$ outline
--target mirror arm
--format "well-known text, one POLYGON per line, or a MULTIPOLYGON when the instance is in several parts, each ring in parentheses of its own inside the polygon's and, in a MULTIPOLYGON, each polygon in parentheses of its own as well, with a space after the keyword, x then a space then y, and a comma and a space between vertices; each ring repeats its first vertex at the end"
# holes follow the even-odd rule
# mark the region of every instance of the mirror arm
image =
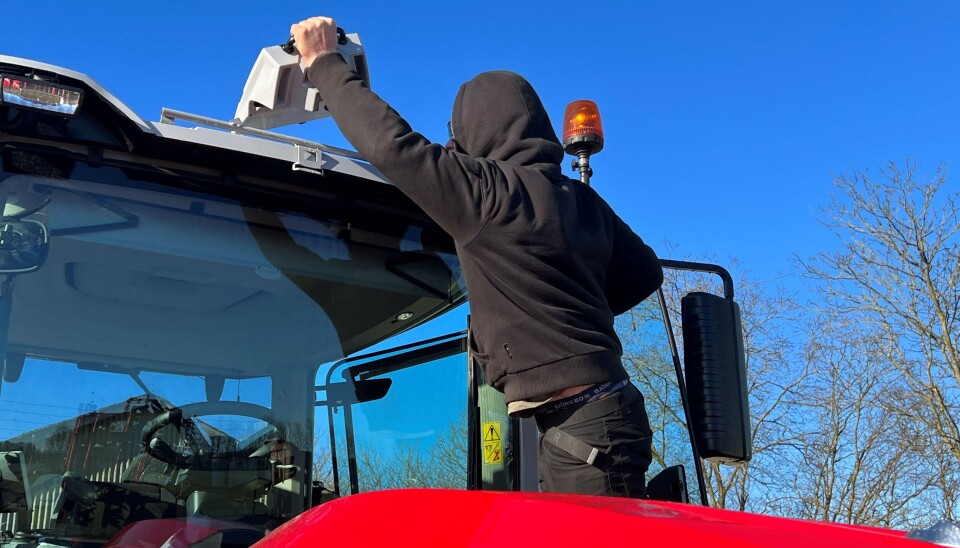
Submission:
POLYGON ((721 266, 713 264, 665 259, 660 260, 662 268, 676 270, 711 273, 716 274, 723 280, 724 298, 730 300, 734 300, 734 286, 732 277, 728 271, 721 266))

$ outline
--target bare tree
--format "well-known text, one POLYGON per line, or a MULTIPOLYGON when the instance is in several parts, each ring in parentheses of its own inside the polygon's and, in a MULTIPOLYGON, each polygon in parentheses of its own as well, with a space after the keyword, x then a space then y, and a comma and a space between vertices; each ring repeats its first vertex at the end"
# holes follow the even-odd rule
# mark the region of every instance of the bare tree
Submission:
POLYGON ((794 466, 792 457, 800 444, 802 433, 802 421, 796 412, 799 389, 809 373, 797 359, 800 349, 797 336, 799 307, 783 288, 752 281, 746 274, 740 276, 737 298, 741 311, 748 394, 751 416, 753 459, 748 463, 733 467, 710 463, 706 469, 711 505, 722 508, 769 513, 786 494, 783 483, 785 472, 794 466))
MULTIPOLYGON (((748 464, 734 467, 705 463, 708 504, 716 507, 770 512, 773 500, 787 496, 788 491, 781 481, 789 467, 782 455, 800 444, 799 420, 790 410, 796 399, 797 388, 806 374, 799 360, 792 359, 800 353, 792 329, 799 310, 783 289, 752 282, 745 274, 740 274, 736 301, 740 303, 743 322, 749 398, 751 407, 754 459, 748 464)), ((648 301, 618 320, 618 331, 624 344, 624 361, 634 380, 644 393, 652 428, 655 432, 653 473, 657 466, 668 466, 680 460, 691 473, 693 464, 681 456, 689 451, 690 443, 676 385, 677 381, 658 307, 648 301)), ((676 340, 683 341, 679 323, 681 298, 694 290, 722 294, 719 280, 712 276, 667 272, 663 289, 676 340)), ((727 268, 736 273, 738 265, 735 261, 727 268)))
MULTIPOLYGON (((381 452, 369 447, 364 447, 358 451, 356 463, 358 470, 358 480, 360 492, 377 491, 404 486, 397 483, 396 461, 386 456, 381 452)), ((344 466, 340 474, 340 494, 350 494, 348 469, 344 466)), ((346 458, 338 459, 340 463, 348 463, 346 458)))
POLYGON ((426 447, 416 440, 399 443, 393 455, 382 467, 381 473, 387 478, 386 482, 391 488, 418 487, 465 489, 467 485, 467 431, 466 414, 465 409, 459 420, 451 422, 446 431, 438 434, 433 442, 426 447))
POLYGON ((803 388, 803 416, 807 418, 811 427, 804 437, 803 458, 798 461, 795 475, 796 499, 795 516, 807 519, 887 527, 904 528, 913 524, 912 511, 923 506, 918 500, 934 481, 923 456, 924 445, 899 414, 889 412, 889 402, 896 400, 899 382, 895 371, 887 368, 884 357, 870 350, 877 335, 868 328, 850 323, 842 317, 822 316, 808 350, 808 358, 813 373, 803 388))
MULTIPOLYGON (((450 423, 445 431, 438 434, 431 443, 425 444, 418 440, 400 440, 389 451, 369 444, 357 448, 357 466, 360 492, 412 487, 453 488, 465 489, 467 484, 467 434, 466 409, 458 419, 450 423)), ((342 464, 340 477, 342 493, 349 493, 345 456, 337 458, 342 464)))
POLYGON ((455 488, 465 488, 467 484, 468 441, 466 411, 465 409, 459 420, 452 422, 446 432, 438 436, 436 443, 429 449, 429 461, 432 472, 430 486, 434 487, 455 488))
POLYGON ((946 192, 947 173, 941 166, 930 181, 920 181, 914 162, 907 161, 902 168, 891 162, 876 178, 864 171, 836 178, 838 193, 824 212, 823 224, 832 230, 839 240, 839 251, 822 253, 802 264, 807 274, 820 283, 821 308, 843 316, 848 325, 861 325, 874 336, 862 342, 861 353, 881 361, 882 367, 897 372, 896 384, 888 389, 885 410, 895 416, 897 431, 914 432, 911 443, 925 445, 917 458, 942 465, 928 489, 938 492, 940 511, 947 517, 957 515, 955 464, 960 458, 960 350, 957 345, 960 325, 960 223, 958 216, 958 194, 946 192))
POLYGON ((328 488, 332 488, 333 484, 333 470, 332 455, 329 445, 315 444, 312 456, 312 481, 319 482, 328 488))
POLYGON ((693 465, 690 459, 690 439, 688 435, 677 383, 677 379, 665 326, 659 307, 654 300, 649 300, 617 319, 617 331, 624 349, 623 362, 633 381, 644 395, 646 407, 653 435, 651 474, 678 463, 683 464, 691 471, 693 465))

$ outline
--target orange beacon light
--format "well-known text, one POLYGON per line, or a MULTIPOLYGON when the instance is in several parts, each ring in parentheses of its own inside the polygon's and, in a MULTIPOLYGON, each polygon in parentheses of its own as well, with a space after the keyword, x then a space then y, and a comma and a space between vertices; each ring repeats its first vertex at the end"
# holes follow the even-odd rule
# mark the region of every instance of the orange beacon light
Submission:
POLYGON ((572 167, 580 172, 581 181, 588 185, 592 170, 589 165, 589 156, 603 149, 603 129, 598 107, 592 100, 577 100, 568 104, 565 110, 562 137, 562 142, 566 153, 577 156, 577 160, 574 160, 572 167))

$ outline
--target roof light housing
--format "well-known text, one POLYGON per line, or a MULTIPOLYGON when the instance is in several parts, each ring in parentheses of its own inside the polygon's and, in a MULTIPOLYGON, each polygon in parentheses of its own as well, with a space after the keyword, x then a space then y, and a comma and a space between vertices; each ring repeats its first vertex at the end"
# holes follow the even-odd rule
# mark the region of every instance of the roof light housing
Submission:
POLYGON ((82 101, 83 91, 79 89, 47 81, 18 76, 3 74, 0 78, 2 85, 2 93, 0 93, 0 104, 13 107, 53 113, 69 117, 75 115, 82 101))

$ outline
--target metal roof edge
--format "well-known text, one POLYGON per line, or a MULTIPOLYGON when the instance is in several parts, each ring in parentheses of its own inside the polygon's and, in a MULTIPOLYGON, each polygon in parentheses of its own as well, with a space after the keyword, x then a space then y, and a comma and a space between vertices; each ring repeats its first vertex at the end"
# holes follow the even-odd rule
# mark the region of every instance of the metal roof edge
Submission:
POLYGON ((83 82, 121 113, 141 128, 145 132, 157 135, 158 133, 154 125, 143 120, 133 111, 89 76, 72 70, 24 58, 0 55, 0 63, 19 65, 72 78, 83 82))

